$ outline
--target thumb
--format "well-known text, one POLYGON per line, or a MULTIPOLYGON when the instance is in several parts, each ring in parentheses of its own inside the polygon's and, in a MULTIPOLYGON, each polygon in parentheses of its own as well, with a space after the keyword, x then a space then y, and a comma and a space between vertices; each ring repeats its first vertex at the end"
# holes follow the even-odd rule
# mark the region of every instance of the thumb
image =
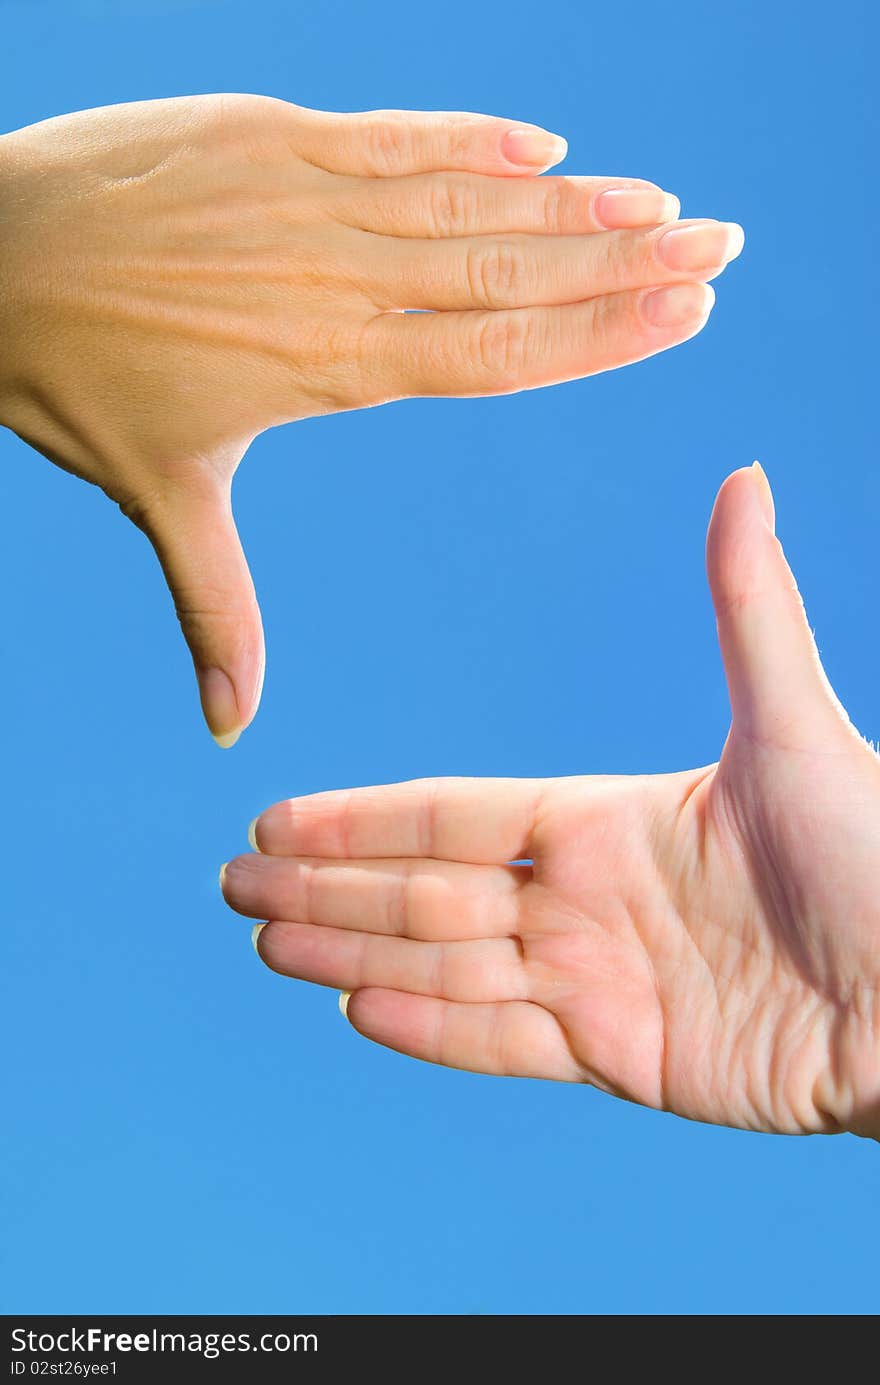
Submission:
POLYGON ((264 644, 261 618, 251 578, 233 519, 229 487, 213 488, 192 493, 176 493, 173 505, 164 507, 160 517, 153 513, 147 530, 157 554, 173 598, 181 628, 194 661, 203 712, 211 734, 222 748, 231 748, 255 714, 261 694, 264 668, 264 644))
POLYGON ((817 733, 849 727, 848 719, 827 680, 791 569, 775 536, 775 513, 771 490, 763 469, 757 462, 730 475, 719 490, 710 523, 707 542, 707 567, 732 710, 734 729, 761 741, 796 748, 809 746, 817 733))

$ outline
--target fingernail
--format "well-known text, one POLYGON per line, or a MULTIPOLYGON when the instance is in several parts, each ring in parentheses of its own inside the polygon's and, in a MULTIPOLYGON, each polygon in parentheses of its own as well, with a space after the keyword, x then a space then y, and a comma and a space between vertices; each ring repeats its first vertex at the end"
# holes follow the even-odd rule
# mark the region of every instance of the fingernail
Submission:
POLYGON ((247 835, 247 839, 251 847, 255 852, 259 853, 260 849, 257 842, 255 829, 258 818, 256 817, 248 824, 247 835))
POLYGON ((338 1000, 339 1009, 343 1017, 347 1018, 348 1007, 352 992, 344 991, 340 993, 338 1000))
POLYGON ((682 327, 705 321, 715 301, 715 293, 710 285, 685 283, 673 285, 648 292, 641 300, 641 311, 646 320, 654 326, 662 328, 682 327))
POLYGON ((691 273, 716 269, 728 263, 740 253, 744 244, 744 231, 736 223, 705 222, 683 226, 675 226, 664 232, 657 243, 659 257, 667 267, 675 271, 691 273))
POLYGON ((266 926, 265 921, 254 925, 251 934, 252 945, 258 957, 260 956, 258 945, 258 940, 261 932, 266 926))
POLYGON ((772 492, 768 478, 761 464, 756 460, 752 465, 751 469, 755 480, 761 503, 769 528, 775 535, 775 505, 772 492))
POLYGON ((224 862, 221 866, 219 872, 219 885, 221 892, 223 891, 224 883, 227 870, 228 862, 224 862))
POLYGON ((201 672, 198 679, 203 712, 211 734, 220 748, 230 748, 238 739, 242 731, 235 691, 232 682, 223 670, 212 668, 201 672))
POLYGON ((557 164, 565 158, 567 151, 567 141, 560 136, 538 129, 516 128, 507 132, 502 141, 502 150, 507 160, 514 164, 536 168, 542 168, 557 164))
POLYGON ((657 224, 678 219, 680 211, 680 203, 678 198, 659 189, 649 188, 625 188, 621 189, 609 189, 599 194, 595 200, 593 209, 596 220, 606 229, 615 229, 657 224))

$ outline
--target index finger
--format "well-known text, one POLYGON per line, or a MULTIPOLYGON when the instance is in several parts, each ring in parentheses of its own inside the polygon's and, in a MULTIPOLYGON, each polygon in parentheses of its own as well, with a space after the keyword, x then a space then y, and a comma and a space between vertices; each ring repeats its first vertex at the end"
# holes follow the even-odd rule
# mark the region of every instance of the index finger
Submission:
POLYGON ((565 139, 534 125, 476 113, 381 110, 353 113, 337 113, 292 107, 297 119, 292 142, 299 155, 331 172, 376 177, 457 169, 510 177, 532 175, 560 162, 568 151, 565 139))
POLYGON ((252 824, 251 840, 260 852, 273 855, 348 858, 406 857, 443 859, 480 864, 498 864, 527 859, 545 780, 438 778, 375 787, 325 792, 279 802, 266 810, 252 824))
POLYGON ((341 188, 335 211, 354 227, 377 234, 425 239, 512 232, 557 235, 581 235, 594 231, 659 224, 679 218, 680 199, 644 180, 594 176, 548 176, 525 179, 505 179, 468 172, 420 174, 387 179, 351 179, 341 188))

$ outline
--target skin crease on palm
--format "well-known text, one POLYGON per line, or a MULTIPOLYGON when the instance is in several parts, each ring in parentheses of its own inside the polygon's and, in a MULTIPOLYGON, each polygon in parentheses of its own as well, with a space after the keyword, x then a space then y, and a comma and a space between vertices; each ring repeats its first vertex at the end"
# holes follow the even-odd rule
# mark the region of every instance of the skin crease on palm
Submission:
POLYGON ((265 655, 259 610, 231 513, 232 476, 252 439, 275 424, 415 395, 484 395, 536 387, 625 365, 688 339, 705 324, 714 296, 706 285, 743 246, 740 228, 710 220, 668 226, 679 214, 678 200, 640 179, 535 177, 564 157, 565 142, 535 127, 481 115, 395 112, 344 115, 313 111, 263 96, 225 95, 135 103, 59 117, 0 137, 0 420, 59 465, 100 486, 150 538, 161 561, 196 668, 206 720, 221 745, 231 745, 257 711, 265 655))
POLYGON ((880 1138, 880 911, 876 874, 880 851, 880 758, 852 726, 826 680, 795 583, 774 531, 773 501, 758 464, 729 476, 715 501, 706 558, 732 709, 732 726, 718 764, 673 775, 536 780, 439 780, 313 795, 276 804, 255 820, 250 836, 258 851, 226 863, 220 877, 227 903, 249 917, 270 920, 253 931, 260 958, 277 972, 347 991, 347 1017, 359 1033, 412 1056, 468 1070, 592 1083, 607 1092, 700 1121, 783 1133, 850 1132, 880 1138))

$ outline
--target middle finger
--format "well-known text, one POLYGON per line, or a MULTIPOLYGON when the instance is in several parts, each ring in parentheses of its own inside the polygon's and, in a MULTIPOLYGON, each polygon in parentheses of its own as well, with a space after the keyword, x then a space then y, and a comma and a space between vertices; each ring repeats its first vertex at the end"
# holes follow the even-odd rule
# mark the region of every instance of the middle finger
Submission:
POLYGON ((692 279, 706 281, 716 276, 741 250, 745 236, 736 224, 704 220, 676 223, 646 230, 606 232, 583 237, 485 237, 430 241, 406 240, 383 244, 380 252, 362 257, 363 288, 382 309, 497 310, 530 306, 552 306, 582 301, 607 294, 692 279))

